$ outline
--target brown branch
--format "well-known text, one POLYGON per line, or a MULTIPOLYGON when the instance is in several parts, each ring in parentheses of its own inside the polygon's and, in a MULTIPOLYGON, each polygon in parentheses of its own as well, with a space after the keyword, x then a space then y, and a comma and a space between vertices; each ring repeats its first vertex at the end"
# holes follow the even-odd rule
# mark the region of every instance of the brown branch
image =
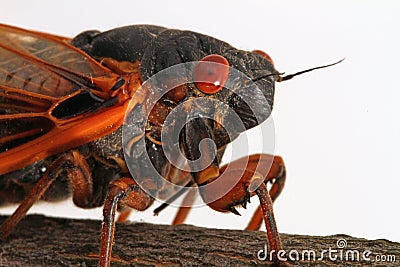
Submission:
MULTIPOLYGON (((130 224, 117 224, 115 244, 113 252, 114 260, 111 266, 258 266, 272 266, 269 261, 262 261, 257 258, 258 251, 264 249, 266 238, 265 232, 209 229, 187 225, 177 226, 156 225, 140 223, 130 224)), ((96 266, 97 260, 93 255, 98 253, 101 223, 99 221, 50 218, 38 215, 32 215, 27 217, 20 223, 7 240, 0 245, 0 266, 96 266)), ((316 251, 316 260, 308 260, 306 252, 303 260, 292 262, 293 266, 400 266, 400 244, 384 240, 366 240, 343 235, 320 237, 282 234, 283 245, 286 252, 284 257, 288 258, 290 252, 293 258, 299 253, 300 260, 305 249, 316 251), (395 262, 374 262, 377 255, 395 257, 395 262), (323 260, 317 260, 323 250, 329 250, 329 248, 338 252, 331 251, 331 257, 337 256, 336 260, 329 260, 329 253, 325 251, 323 260), (337 242, 340 238, 347 241, 347 246, 343 249, 338 249, 337 242), (362 256, 363 252, 370 250, 371 254, 366 255, 371 261, 363 261, 362 256), (360 260, 352 260, 352 254, 356 258, 355 250, 359 252, 360 260)), ((0 217, 0 221, 4 221, 6 217, 0 217)))

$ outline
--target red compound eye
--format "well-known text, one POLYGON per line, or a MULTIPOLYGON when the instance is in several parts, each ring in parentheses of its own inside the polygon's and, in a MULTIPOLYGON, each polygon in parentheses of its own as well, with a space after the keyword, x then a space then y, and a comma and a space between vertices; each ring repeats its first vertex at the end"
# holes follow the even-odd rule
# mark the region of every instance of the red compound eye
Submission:
POLYGON ((252 52, 260 55, 266 59, 274 66, 274 63, 272 59, 266 52, 259 50, 253 50, 252 52))
POLYGON ((199 90, 206 94, 212 94, 216 93, 222 89, 224 85, 228 78, 229 72, 229 62, 222 56, 214 54, 204 57, 194 68, 193 77, 195 83, 199 90), (217 62, 219 64, 213 64, 217 62))

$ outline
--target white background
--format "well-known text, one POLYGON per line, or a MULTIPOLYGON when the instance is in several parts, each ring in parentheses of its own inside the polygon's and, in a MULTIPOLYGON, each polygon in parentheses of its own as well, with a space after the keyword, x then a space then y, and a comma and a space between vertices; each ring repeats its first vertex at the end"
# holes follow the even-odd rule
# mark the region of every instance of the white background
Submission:
MULTIPOLYGON (((94 29, 105 30, 125 25, 146 23, 196 31, 211 35, 242 49, 262 49, 271 55, 278 70, 290 73, 314 66, 331 63, 345 57, 345 61, 338 66, 304 75, 276 86, 275 104, 273 115, 276 131, 276 153, 283 156, 287 165, 288 176, 285 189, 275 205, 275 213, 280 232, 301 234, 324 235, 341 233, 371 239, 385 238, 394 241, 400 241, 400 217, 398 208, 400 197, 400 173, 399 169, 400 133, 399 115, 400 111, 399 46, 400 4, 395 1, 252 1, 158 1, 86 1, 6 1, 1 1, 0 22, 26 28, 72 37, 83 30, 94 29)), ((243 216, 216 213, 207 207, 194 209, 188 219, 187 223, 209 227, 241 229, 245 226, 255 207, 257 200, 253 199, 250 210, 240 210, 243 216)), ((60 205, 36 205, 31 212, 60 216, 101 218, 101 209, 88 211, 74 208, 70 200, 60 205)), ((152 209, 146 212, 133 214, 131 220, 161 223, 170 223, 176 208, 171 208, 156 217, 152 217, 152 209)), ((10 213, 14 208, 1 208, 0 213, 10 213)))

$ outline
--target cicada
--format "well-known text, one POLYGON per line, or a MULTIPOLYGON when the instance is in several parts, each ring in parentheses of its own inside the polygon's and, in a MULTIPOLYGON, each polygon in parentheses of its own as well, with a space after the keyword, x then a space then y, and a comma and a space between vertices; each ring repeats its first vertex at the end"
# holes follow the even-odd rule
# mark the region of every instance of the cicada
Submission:
MULTIPOLYGON (((245 206, 252 196, 257 195, 261 204, 247 229, 258 229, 264 219, 270 248, 276 251, 283 249, 272 211, 272 201, 276 199, 284 186, 286 172, 282 157, 266 154, 248 155, 229 164, 230 168, 220 164, 227 145, 241 133, 260 124, 270 116, 273 104, 275 82, 289 79, 297 74, 285 76, 275 70, 272 59, 262 51, 243 51, 215 38, 198 33, 148 25, 132 25, 103 32, 87 30, 72 39, 0 24, 0 203, 20 203, 17 209, 0 227, 0 236, 4 240, 37 200, 53 201, 72 196, 75 205, 84 208, 104 206, 99 261, 99 266, 109 266, 117 211, 125 212, 130 208, 141 211, 149 208, 155 200, 154 194, 165 192, 165 182, 173 183, 181 188, 164 198, 167 202, 155 211, 158 212, 180 195, 187 193, 186 202, 191 202, 193 198, 187 189, 198 188, 202 198, 214 211, 238 213, 235 206, 245 206), (191 68, 176 73, 173 78, 150 83, 150 79, 164 70, 189 62, 194 62, 191 68), (182 168, 171 163, 167 155, 169 135, 175 135, 175 144, 183 155, 182 168), (229 125, 227 108, 237 115, 241 128, 231 125, 232 136, 223 123, 229 125), (177 106, 181 108, 178 116, 168 120, 169 130, 163 133, 168 117, 177 106), (224 105, 200 105, 190 101, 200 98, 224 105), (161 89, 177 80, 180 84, 163 93, 161 89), (159 96, 147 113, 148 100, 155 96, 159 96), (149 169, 154 169, 166 181, 157 180, 149 169), (195 108, 208 110, 207 116, 194 112, 195 108), (238 70, 243 76, 232 77, 231 69, 238 70), (123 127, 130 133, 127 140, 123 141, 123 127), (176 131, 172 127, 182 121, 182 126, 176 131), (212 145, 202 142, 206 139, 213 141, 212 145), (268 191, 267 182, 272 184, 268 191)), ((187 213, 187 207, 181 207, 174 223, 183 223, 187 213)))

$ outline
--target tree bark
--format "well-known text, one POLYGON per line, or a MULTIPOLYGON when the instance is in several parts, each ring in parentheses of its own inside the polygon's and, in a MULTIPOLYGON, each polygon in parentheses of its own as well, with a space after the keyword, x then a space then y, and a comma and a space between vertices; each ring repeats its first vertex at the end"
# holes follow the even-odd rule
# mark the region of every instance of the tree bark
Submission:
MULTIPOLYGON (((269 260, 269 252, 267 259, 263 260, 266 241, 265 232, 211 229, 185 225, 174 226, 139 223, 117 223, 112 266, 268 266, 273 266, 269 260)), ((101 222, 92 220, 81 220, 54 218, 45 217, 40 215, 31 215, 26 217, 0 246, 0 266, 96 266, 97 262, 96 255, 99 249, 101 222)), ((282 251, 281 257, 288 259, 292 266, 400 266, 400 244, 386 240, 368 240, 342 235, 319 237, 281 234, 285 255, 282 251), (378 259, 387 261, 377 262, 378 259), (316 253, 315 258, 311 251, 316 253)), ((0 215, 0 222, 4 221, 6 217, 0 215)))

